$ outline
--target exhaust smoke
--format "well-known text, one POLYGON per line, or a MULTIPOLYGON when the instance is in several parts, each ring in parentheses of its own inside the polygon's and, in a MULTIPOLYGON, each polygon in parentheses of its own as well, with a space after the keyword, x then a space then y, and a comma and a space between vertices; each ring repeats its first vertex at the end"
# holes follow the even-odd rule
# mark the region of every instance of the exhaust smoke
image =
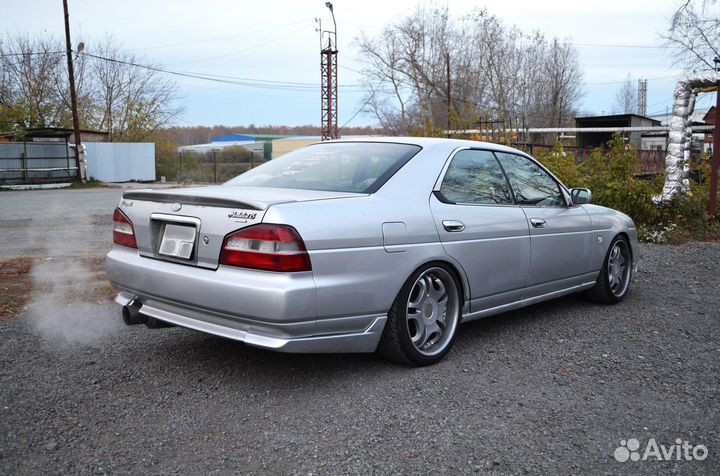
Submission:
POLYGON ((71 227, 63 226, 60 234, 46 228, 54 223, 43 222, 43 227, 33 224, 32 230, 46 229, 45 238, 33 237, 35 242, 44 246, 44 252, 34 261, 31 273, 32 289, 26 316, 33 329, 47 342, 56 344, 89 345, 96 344, 124 327, 109 298, 110 290, 105 277, 103 254, 94 253, 89 257, 84 238, 98 226, 77 216, 80 222, 71 227))

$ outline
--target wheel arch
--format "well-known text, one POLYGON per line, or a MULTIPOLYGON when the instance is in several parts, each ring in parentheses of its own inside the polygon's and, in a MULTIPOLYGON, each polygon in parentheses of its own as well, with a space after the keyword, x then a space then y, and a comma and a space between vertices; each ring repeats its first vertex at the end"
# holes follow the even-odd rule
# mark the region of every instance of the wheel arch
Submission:
POLYGON ((630 237, 626 231, 619 231, 615 233, 606 250, 606 254, 610 250, 610 246, 617 238, 622 237, 627 241, 630 254, 631 261, 635 262, 634 261, 635 257, 634 256, 634 252, 632 244, 630 237))
POLYGON ((436 257, 425 261, 416 266, 397 290, 396 295, 398 294, 407 280, 420 269, 432 266, 437 264, 444 265, 451 273, 459 285, 461 308, 461 319, 469 303, 470 295, 469 284, 466 273, 460 264, 456 261, 449 257, 436 257))

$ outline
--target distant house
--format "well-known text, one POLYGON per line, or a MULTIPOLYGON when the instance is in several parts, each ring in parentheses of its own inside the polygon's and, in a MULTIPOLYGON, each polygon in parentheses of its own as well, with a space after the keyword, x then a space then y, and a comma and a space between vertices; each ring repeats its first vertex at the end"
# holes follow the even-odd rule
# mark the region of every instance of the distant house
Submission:
MULTIPOLYGON (((63 142, 67 141, 74 144, 74 129, 68 128, 49 127, 47 128, 32 128, 28 129, 23 133, 5 133, 0 135, 7 142, 25 139, 25 140, 35 142, 63 142)), ((81 142, 107 142, 109 136, 108 132, 80 129, 80 136, 81 142)))
POLYGON ((242 142, 255 142, 257 137, 253 136, 235 134, 231 134, 212 139, 212 143, 242 142))
POLYGON ((320 137, 295 137, 280 135, 249 135, 232 134, 212 139, 211 143, 182 146, 178 148, 178 152, 188 152, 204 154, 216 152, 220 152, 228 148, 241 147, 267 160, 275 158, 288 152, 312 143, 320 141, 320 137))
MULTIPOLYGON (((647 150, 661 150, 665 151, 667 147, 668 135, 667 131, 661 132, 648 132, 642 134, 642 140, 643 144, 642 149, 647 150)), ((708 145, 706 135, 701 132, 693 134, 692 145, 693 150, 698 151, 703 150, 707 151, 710 148, 712 139, 708 145)), ((705 125, 704 117, 709 113, 708 109, 697 109, 688 117, 690 126, 705 125)), ((670 113, 650 116, 652 119, 660 121, 662 126, 669 126, 673 116, 670 113)))
MULTIPOLYGON (((628 127, 656 127, 661 125, 661 121, 648 117, 635 114, 621 114, 617 115, 582 117, 575 117, 575 126, 578 128, 605 128, 628 127)), ((612 139, 614 132, 582 132, 578 131, 576 134, 576 142, 578 147, 587 148, 591 148, 600 147, 612 139)), ((633 145, 638 149, 641 149, 641 145, 642 132, 633 132, 623 134, 629 139, 629 143, 633 145)))
POLYGON ((277 158, 287 153, 306 146, 320 142, 322 137, 318 136, 297 136, 295 137, 290 137, 274 140, 272 143, 272 158, 277 158))
MULTIPOLYGON (((713 105, 702 118, 704 125, 715 125, 715 121, 716 109, 713 105)), ((712 152, 713 142, 713 131, 708 131, 710 132, 705 133, 704 138, 703 151, 710 153, 712 152)))
POLYGON ((641 138, 641 145, 640 150, 666 151, 667 147, 668 137, 668 131, 659 131, 657 132, 646 132, 642 133, 641 138))
MULTIPOLYGON (((25 134, 25 137, 34 141, 59 140, 68 140, 69 142, 74 144, 74 130, 70 128, 35 128, 33 129, 28 129, 25 134)), ((109 134, 105 132, 93 130, 88 130, 80 129, 80 138, 81 142, 104 142, 108 141, 109 134)))

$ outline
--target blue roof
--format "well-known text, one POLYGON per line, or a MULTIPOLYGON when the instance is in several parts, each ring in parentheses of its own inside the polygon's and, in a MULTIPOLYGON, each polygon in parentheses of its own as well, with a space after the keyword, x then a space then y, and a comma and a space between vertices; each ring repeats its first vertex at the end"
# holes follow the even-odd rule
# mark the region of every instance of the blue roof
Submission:
POLYGON ((252 136, 233 134, 229 135, 223 136, 212 139, 212 142, 255 142, 256 138, 252 136))

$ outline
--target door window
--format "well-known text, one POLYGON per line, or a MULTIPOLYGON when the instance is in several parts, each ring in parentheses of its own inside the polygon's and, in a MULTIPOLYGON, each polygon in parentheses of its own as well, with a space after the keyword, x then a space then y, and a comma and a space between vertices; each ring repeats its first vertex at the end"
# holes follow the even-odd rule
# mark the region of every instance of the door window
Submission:
POLYGON ((472 204, 512 204, 512 198, 507 181, 499 165, 492 152, 480 150, 462 150, 454 156, 441 185, 440 192, 445 200, 453 203, 472 204))
POLYGON ((509 180, 518 205, 547 206, 553 207, 566 206, 565 200, 558 184, 549 174, 534 162, 527 158, 518 155, 505 153, 496 153, 509 180))

